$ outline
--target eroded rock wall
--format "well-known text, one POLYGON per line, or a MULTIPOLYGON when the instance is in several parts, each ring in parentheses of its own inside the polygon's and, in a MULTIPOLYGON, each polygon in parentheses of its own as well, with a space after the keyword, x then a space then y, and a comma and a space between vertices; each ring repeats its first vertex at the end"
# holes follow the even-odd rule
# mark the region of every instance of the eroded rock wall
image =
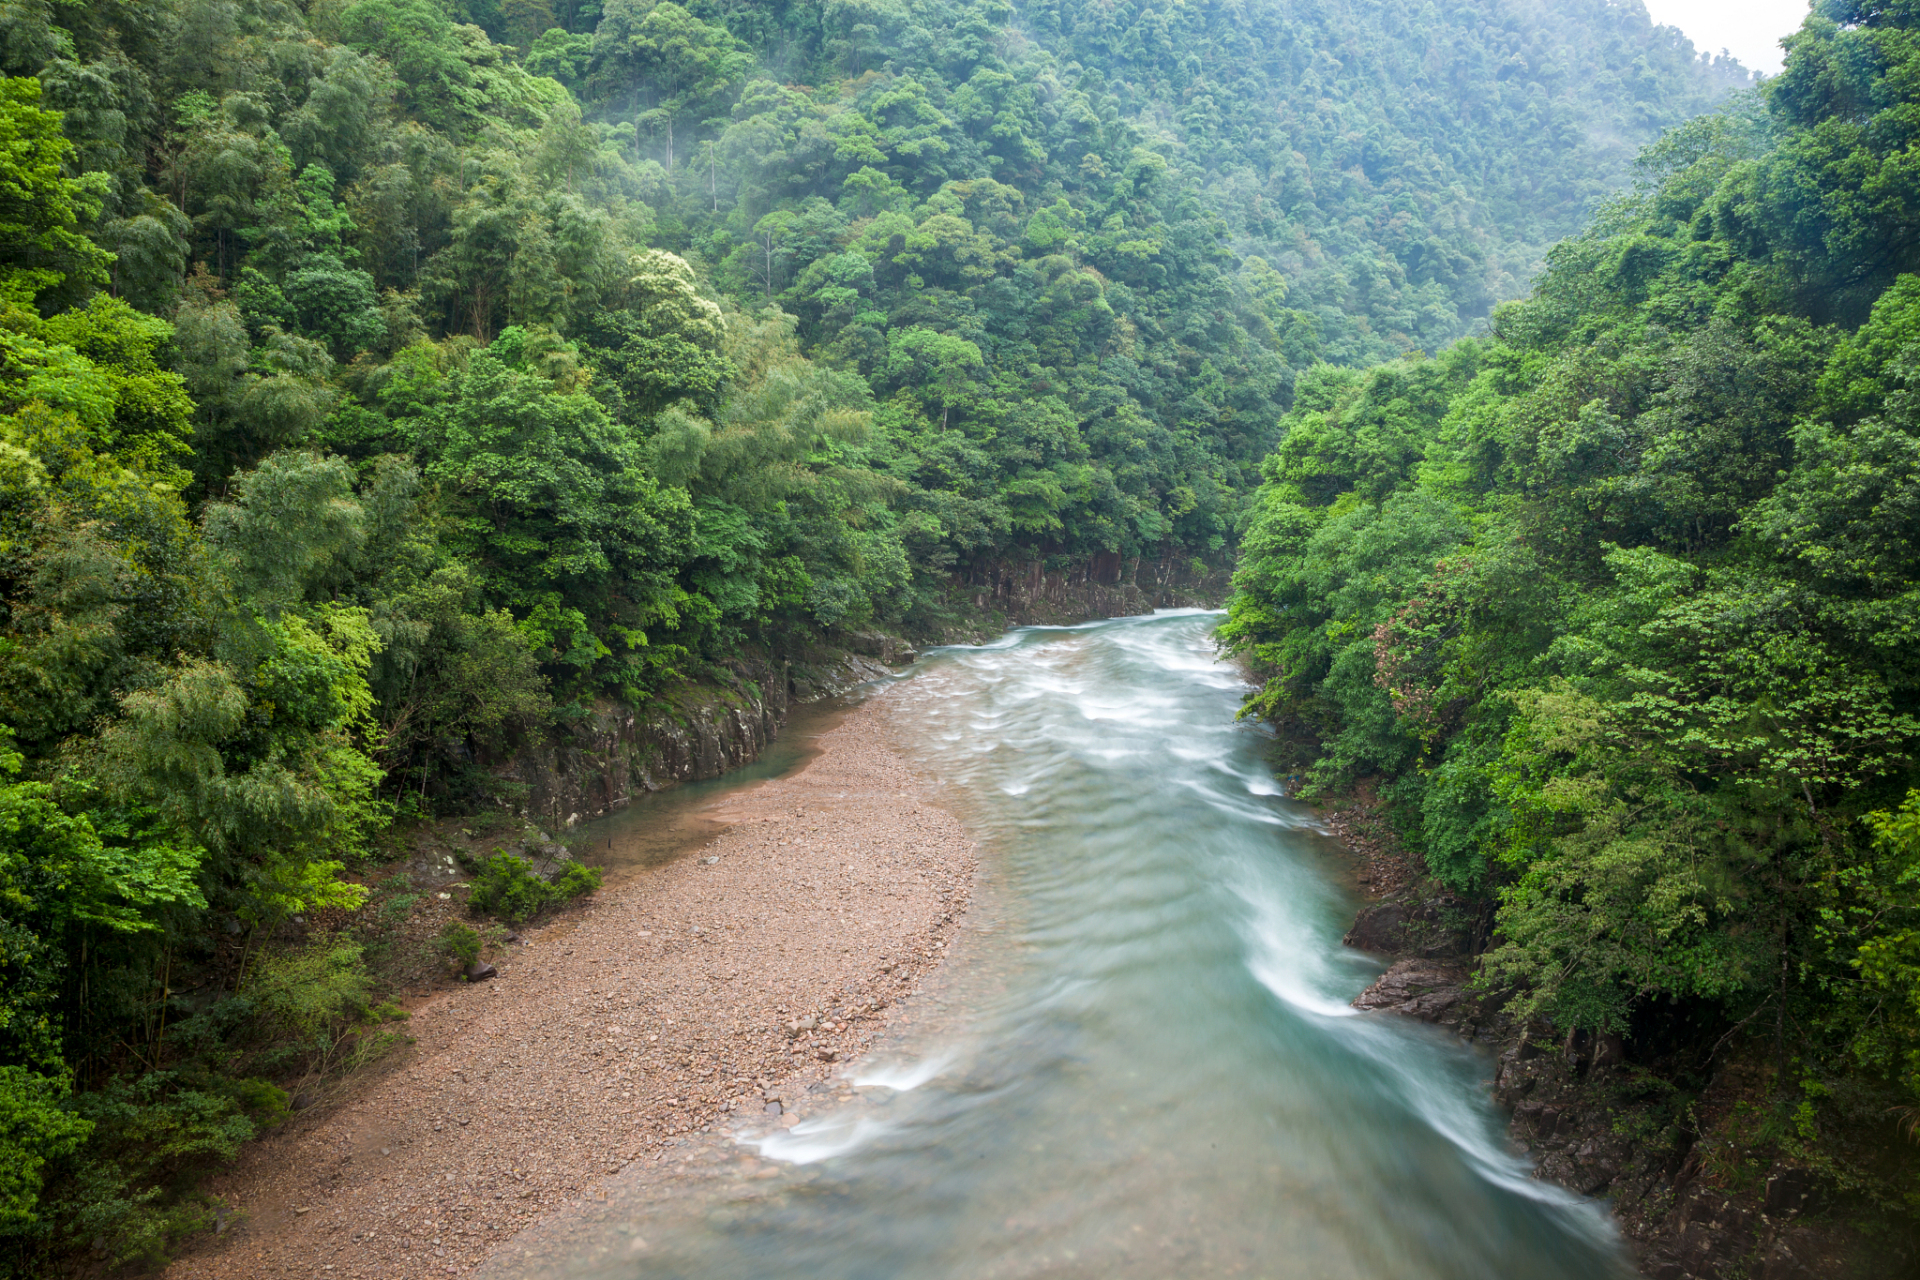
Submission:
POLYGON ((1145 614, 1157 608, 1214 607, 1226 597, 1231 570, 1172 555, 1158 559, 1126 558, 1116 553, 1093 556, 1062 569, 1048 570, 1043 561, 996 561, 974 566, 953 581, 954 597, 979 612, 1000 615, 1006 625, 1064 625, 1102 618, 1145 614))
POLYGON ((679 692, 663 705, 644 712, 623 704, 602 701, 576 723, 552 731, 544 741, 526 747, 495 773, 501 780, 525 789, 512 802, 526 817, 558 829, 620 809, 635 797, 685 782, 711 778, 754 761, 767 748, 786 719, 789 703, 788 673, 783 663, 733 687, 692 686, 679 692))

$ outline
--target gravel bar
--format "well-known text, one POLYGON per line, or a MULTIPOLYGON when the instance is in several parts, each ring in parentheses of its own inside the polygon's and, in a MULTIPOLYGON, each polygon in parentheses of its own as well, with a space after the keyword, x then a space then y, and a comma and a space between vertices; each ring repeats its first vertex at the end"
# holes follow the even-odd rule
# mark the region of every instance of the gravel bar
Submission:
POLYGON ((390 1280, 469 1273, 510 1237, 556 1210, 604 1195, 603 1181, 640 1161, 665 1161, 673 1143, 745 1114, 780 1123, 781 1101, 831 1073, 880 1035, 899 1001, 940 958, 970 895, 976 852, 957 819, 936 805, 890 743, 885 692, 859 706, 819 739, 819 751, 801 772, 728 795, 710 812, 730 825, 677 860, 608 885, 583 907, 526 934, 492 980, 426 999, 411 1011, 414 1046, 335 1105, 304 1114, 249 1148, 238 1165, 206 1188, 237 1212, 217 1237, 207 1237, 168 1270, 172 1280, 227 1280, 276 1275, 390 1280))

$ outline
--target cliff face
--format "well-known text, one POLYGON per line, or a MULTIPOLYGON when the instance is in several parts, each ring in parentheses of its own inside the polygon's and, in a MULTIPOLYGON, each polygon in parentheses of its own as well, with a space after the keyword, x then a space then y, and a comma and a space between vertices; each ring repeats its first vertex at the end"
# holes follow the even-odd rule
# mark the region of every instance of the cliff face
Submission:
POLYGON ((1116 553, 1096 555, 1062 568, 1048 570, 1043 561, 996 561, 977 564, 953 580, 949 595, 957 602, 1006 625, 1068 625, 1093 619, 1145 614, 1157 608, 1214 607, 1224 599, 1230 587, 1231 569, 1171 556, 1153 560, 1123 557, 1116 553))
POLYGON ((677 692, 663 705, 643 711, 615 702, 599 703, 579 721, 553 731, 545 741, 527 746, 495 774, 503 781, 526 788, 515 804, 527 818, 561 828, 623 808, 636 796, 686 782, 714 777, 755 760, 775 737, 790 707, 786 664, 778 664, 733 688, 690 686, 677 692))

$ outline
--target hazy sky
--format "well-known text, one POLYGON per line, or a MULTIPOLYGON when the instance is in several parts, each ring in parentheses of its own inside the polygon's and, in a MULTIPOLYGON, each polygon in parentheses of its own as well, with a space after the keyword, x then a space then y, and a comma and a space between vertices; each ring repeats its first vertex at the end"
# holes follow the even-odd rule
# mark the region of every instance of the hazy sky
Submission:
POLYGON ((1779 72, 1781 55, 1777 40, 1799 27, 1808 10, 1808 0, 1644 0, 1654 22, 1674 26, 1685 32, 1698 50, 1716 54, 1727 49, 1748 68, 1771 73, 1779 72))

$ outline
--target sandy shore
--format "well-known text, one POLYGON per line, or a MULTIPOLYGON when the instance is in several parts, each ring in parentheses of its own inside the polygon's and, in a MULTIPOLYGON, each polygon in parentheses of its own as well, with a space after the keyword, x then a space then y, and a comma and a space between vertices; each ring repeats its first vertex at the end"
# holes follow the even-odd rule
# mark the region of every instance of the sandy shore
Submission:
POLYGON ((438 996, 414 1008, 407 1056, 321 1115, 304 1115, 250 1149, 238 1167, 208 1186, 241 1216, 169 1269, 172 1280, 229 1280, 278 1274, 392 1279, 469 1273, 511 1236, 560 1208, 598 1198, 603 1181, 638 1162, 662 1161, 678 1137, 747 1113, 764 1118, 861 1049, 885 1027, 892 1006, 939 957, 970 892, 974 850, 955 818, 932 804, 887 740, 884 694, 859 707, 819 740, 820 752, 801 772, 731 796, 712 815, 732 824, 690 855, 602 890, 587 906, 528 934, 494 980, 438 996))

